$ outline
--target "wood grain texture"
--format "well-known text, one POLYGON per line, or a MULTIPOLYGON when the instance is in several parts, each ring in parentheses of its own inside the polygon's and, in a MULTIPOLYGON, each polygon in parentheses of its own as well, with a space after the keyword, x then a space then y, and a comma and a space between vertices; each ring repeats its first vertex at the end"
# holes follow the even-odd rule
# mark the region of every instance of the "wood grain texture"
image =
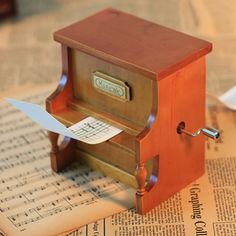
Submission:
POLYGON ((75 154, 76 156, 75 149, 76 151, 75 147, 76 143, 75 140, 71 140, 70 138, 66 137, 65 136, 63 140, 60 144, 59 142, 58 144, 59 134, 49 131, 48 134, 49 139, 51 143, 51 149, 50 156, 51 168, 56 172, 62 171, 65 167, 69 165, 73 162, 75 161, 75 154))
POLYGON ((72 50, 71 63, 71 73, 73 84, 73 92, 75 99, 83 102, 102 111, 113 115, 129 122, 144 127, 147 123, 151 109, 153 96, 152 91, 153 81, 144 76, 125 69, 102 60, 93 56, 88 55, 79 51, 72 50), (100 71, 127 84, 130 88, 131 92, 131 97, 130 101, 122 102, 100 92, 92 86, 92 76, 94 71, 100 71))
POLYGON ((205 58, 201 58, 195 62, 190 64, 181 70, 160 81, 158 87, 158 111, 157 118, 154 122, 152 127, 145 130, 136 138, 136 157, 137 163, 145 163, 156 156, 159 156, 159 168, 153 174, 153 179, 156 179, 156 183, 151 182, 151 187, 146 186, 146 192, 136 196, 138 212, 144 214, 150 210, 156 205, 159 204, 197 178, 201 176, 204 172, 204 136, 199 136, 194 138, 177 134, 177 127, 180 121, 185 121, 187 130, 194 131, 205 125, 205 58))
MULTIPOLYGON (((205 54, 211 50, 211 43, 200 40, 112 9, 108 9, 55 33, 57 41, 58 34, 62 44, 63 72, 65 78, 54 94, 47 101, 48 109, 53 115, 66 124, 72 124, 90 115, 124 129, 123 133, 104 143, 92 146, 78 142, 75 148, 71 142, 71 151, 77 150, 77 159, 83 158, 84 162, 88 156, 88 164, 113 176, 133 184, 134 175, 137 181, 136 203, 138 213, 144 214, 200 176, 204 173, 204 136, 192 138, 176 132, 180 122, 185 122, 187 129, 194 132, 205 125, 205 54), (92 87, 91 76, 94 71, 101 71, 118 78, 132 87, 131 100, 126 103, 114 100, 109 96, 99 93, 92 87), (110 174, 117 169, 118 173, 110 174)), ((67 158, 57 151, 53 156, 58 160, 67 158)))
POLYGON ((161 79, 186 65, 211 51, 212 47, 211 43, 190 36, 145 20, 144 20, 123 12, 113 9, 107 9, 54 33, 54 39, 59 42, 64 44, 72 48, 78 49, 128 69, 131 69, 152 78, 161 79))

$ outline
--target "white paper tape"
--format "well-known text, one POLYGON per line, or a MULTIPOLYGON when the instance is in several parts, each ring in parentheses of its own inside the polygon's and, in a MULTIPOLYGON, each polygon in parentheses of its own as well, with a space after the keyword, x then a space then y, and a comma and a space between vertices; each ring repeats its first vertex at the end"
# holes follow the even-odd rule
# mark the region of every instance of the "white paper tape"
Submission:
POLYGON ((97 144, 105 141, 109 139, 122 132, 122 130, 110 125, 103 122, 92 117, 88 117, 74 125, 68 128, 61 123, 57 120, 39 105, 34 104, 13 99, 9 98, 5 98, 9 103, 13 105, 24 113, 28 116, 34 121, 46 129, 53 132, 58 133, 71 138, 90 144, 97 144))

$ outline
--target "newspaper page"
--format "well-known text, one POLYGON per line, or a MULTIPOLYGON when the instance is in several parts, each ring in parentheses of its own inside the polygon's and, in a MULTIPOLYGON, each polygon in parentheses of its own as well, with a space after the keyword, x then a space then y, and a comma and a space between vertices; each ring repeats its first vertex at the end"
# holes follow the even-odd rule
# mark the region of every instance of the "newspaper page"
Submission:
MULTIPOLYGON (((49 156, 50 146, 46 131, 42 129, 22 113, 18 111, 9 104, 1 102, 0 107, 0 198, 0 232, 4 235, 12 236, 29 235, 54 235, 77 228, 89 222, 92 222, 130 208, 134 207, 134 201, 135 191, 107 176, 76 163, 60 173, 54 173, 51 169, 49 156)), ((37 86, 37 93, 28 94, 26 100, 32 102, 42 105, 50 90, 41 90, 37 86)))
POLYGON ((209 140, 206 141, 206 172, 203 176, 163 203, 144 216, 138 215, 134 209, 114 215, 87 225, 80 229, 69 234, 69 236, 91 236, 95 235, 110 236, 162 236, 166 235, 171 236, 188 236, 192 235, 203 236, 207 235, 214 236, 236 236, 236 149, 235 145, 236 135, 236 112, 219 105, 209 104, 207 108, 207 124, 220 130, 221 132, 221 138, 216 142, 209 140))

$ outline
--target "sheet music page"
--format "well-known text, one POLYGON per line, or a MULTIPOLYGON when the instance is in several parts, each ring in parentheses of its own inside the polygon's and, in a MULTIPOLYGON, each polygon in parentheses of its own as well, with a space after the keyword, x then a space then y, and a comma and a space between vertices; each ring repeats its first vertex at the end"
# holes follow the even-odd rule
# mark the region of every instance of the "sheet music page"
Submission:
MULTIPOLYGON (((77 228, 86 223, 95 221, 134 206, 135 191, 132 189, 110 178, 77 163, 74 164, 61 173, 55 173, 51 170, 49 156, 50 146, 46 131, 41 128, 22 113, 10 105, 1 101, 0 106, 0 203, 0 231, 5 235, 13 236, 28 235, 56 235, 77 228)), ((38 92, 33 95, 27 97, 27 101, 43 105, 46 97, 52 92, 48 87, 43 90, 37 89, 38 92)))
POLYGON ((143 216, 138 215, 134 209, 114 215, 87 225, 82 228, 68 234, 70 236, 91 236, 95 235, 112 236, 153 236, 151 235, 160 236, 166 235, 181 236, 187 236, 192 235, 203 236, 207 235, 222 236, 236 236, 236 150, 235 146, 236 134, 236 112, 215 104, 212 104, 207 107, 207 124, 222 131, 221 138, 216 142, 208 139, 206 143, 206 173, 200 178, 151 211, 147 215, 143 216))

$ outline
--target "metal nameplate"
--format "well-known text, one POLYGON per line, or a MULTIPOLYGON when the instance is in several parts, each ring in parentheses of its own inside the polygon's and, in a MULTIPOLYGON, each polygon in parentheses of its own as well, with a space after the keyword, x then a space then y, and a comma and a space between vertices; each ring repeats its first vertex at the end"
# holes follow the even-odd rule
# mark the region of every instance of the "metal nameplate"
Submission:
POLYGON ((118 79, 111 76, 98 71, 97 71, 93 73, 92 79, 92 83, 95 88, 100 92, 119 100, 125 102, 130 100, 130 87, 124 82, 118 79))

